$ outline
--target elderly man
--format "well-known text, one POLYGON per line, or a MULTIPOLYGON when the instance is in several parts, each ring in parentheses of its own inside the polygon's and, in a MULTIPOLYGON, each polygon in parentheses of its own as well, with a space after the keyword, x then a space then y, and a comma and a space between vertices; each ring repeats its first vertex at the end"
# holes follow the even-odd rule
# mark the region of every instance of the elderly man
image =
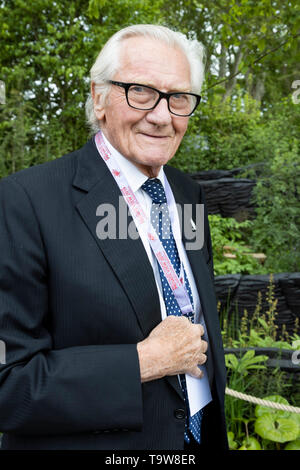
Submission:
POLYGON ((214 294, 211 244, 206 211, 201 218, 196 208, 204 203, 201 187, 179 171, 166 165, 176 152, 188 126, 189 117, 200 101, 199 93, 203 77, 203 48, 199 43, 161 26, 137 25, 120 30, 104 46, 91 71, 91 94, 86 105, 88 120, 95 134, 83 148, 56 160, 21 171, 2 180, 0 186, 0 295, 0 337, 6 346, 6 362, 0 365, 0 422, 4 449, 186 449, 227 448, 224 408, 225 371, 221 338, 214 294), (203 244, 190 243, 180 224, 179 209, 191 208, 190 222, 195 234, 203 232, 203 244), (104 215, 111 206, 116 211, 114 237, 103 229, 104 215), (126 219, 131 228, 124 237, 124 204, 126 219))

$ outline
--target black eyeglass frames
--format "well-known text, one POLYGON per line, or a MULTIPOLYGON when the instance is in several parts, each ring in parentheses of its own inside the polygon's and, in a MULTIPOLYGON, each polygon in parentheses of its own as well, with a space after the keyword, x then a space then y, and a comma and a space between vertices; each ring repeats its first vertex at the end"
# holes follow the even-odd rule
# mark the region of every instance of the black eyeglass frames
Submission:
POLYGON ((157 106, 161 99, 165 98, 167 101, 169 112, 175 115, 184 117, 189 116, 193 113, 200 102, 201 96, 193 93, 185 92, 176 92, 166 93, 146 85, 135 83, 128 83, 110 80, 108 80, 108 83, 124 88, 127 102, 130 107, 141 110, 152 110, 157 106))

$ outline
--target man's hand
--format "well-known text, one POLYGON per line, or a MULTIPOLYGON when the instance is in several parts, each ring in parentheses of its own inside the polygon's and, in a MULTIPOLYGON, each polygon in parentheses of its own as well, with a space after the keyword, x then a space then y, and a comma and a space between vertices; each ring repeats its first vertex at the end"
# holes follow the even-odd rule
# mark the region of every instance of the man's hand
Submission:
POLYGON ((201 378, 203 374, 198 366, 206 362, 207 342, 201 339, 204 332, 202 325, 191 323, 186 317, 170 315, 166 318, 156 327, 155 327, 147 338, 137 344, 137 349, 140 363, 141 381, 144 382, 154 380, 169 375, 185 374, 186 373, 198 378, 201 378))

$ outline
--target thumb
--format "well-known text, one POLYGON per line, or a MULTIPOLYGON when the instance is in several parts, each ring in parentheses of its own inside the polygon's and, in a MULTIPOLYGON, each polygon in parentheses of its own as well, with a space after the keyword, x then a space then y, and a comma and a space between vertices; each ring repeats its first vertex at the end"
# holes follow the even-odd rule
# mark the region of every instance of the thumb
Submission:
POLYGON ((196 366, 193 368, 189 371, 188 370, 188 374, 196 378, 202 378, 204 375, 203 371, 197 366, 196 366))

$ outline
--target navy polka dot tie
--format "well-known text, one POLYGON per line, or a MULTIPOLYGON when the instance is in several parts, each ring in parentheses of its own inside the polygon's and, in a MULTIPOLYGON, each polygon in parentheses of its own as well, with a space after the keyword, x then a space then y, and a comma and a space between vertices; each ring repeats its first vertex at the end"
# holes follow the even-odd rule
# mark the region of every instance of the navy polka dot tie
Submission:
MULTIPOLYGON (((175 240, 173 234, 165 192, 160 180, 156 178, 153 179, 149 179, 140 187, 152 198, 151 218, 151 222, 158 235, 163 246, 179 278, 181 264, 175 240)), ((167 315, 181 315, 181 311, 178 303, 159 264, 158 263, 167 315)), ((190 439, 189 431, 199 444, 201 440, 201 423, 203 414, 202 409, 191 417, 189 411, 189 405, 187 407, 188 413, 186 421, 184 437, 185 441, 189 443, 190 439)), ((188 401, 185 376, 180 374, 180 379, 185 401, 188 405, 188 401)), ((185 285, 193 306, 193 300, 190 285, 184 270, 184 275, 185 285)), ((192 322, 193 320, 193 311, 189 315, 192 322)))

